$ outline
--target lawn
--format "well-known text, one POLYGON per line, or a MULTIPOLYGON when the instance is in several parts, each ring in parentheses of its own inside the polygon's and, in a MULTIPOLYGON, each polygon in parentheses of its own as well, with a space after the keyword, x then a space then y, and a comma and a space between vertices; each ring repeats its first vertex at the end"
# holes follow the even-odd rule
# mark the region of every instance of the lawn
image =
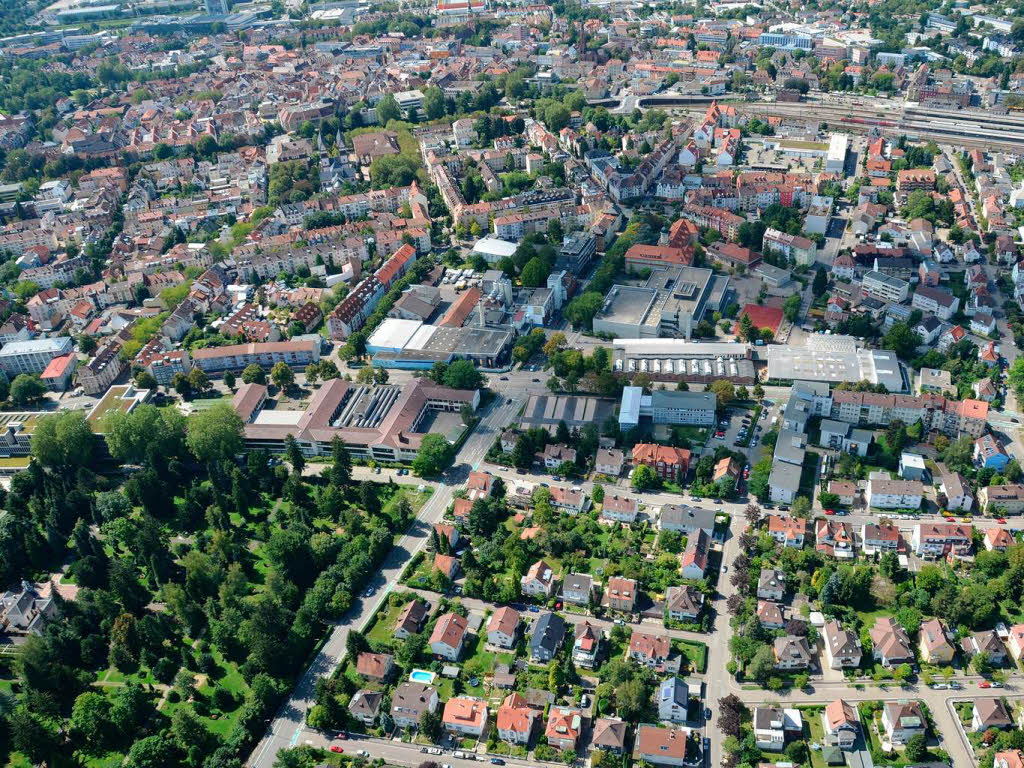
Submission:
POLYGON ((386 604, 386 609, 377 613, 373 624, 367 632, 366 636, 372 645, 386 644, 393 639, 394 626, 407 601, 403 601, 395 605, 386 604))
POLYGON ((704 673, 706 670, 708 647, 704 643, 685 640, 678 640, 674 642, 680 646, 692 663, 696 673, 704 673))

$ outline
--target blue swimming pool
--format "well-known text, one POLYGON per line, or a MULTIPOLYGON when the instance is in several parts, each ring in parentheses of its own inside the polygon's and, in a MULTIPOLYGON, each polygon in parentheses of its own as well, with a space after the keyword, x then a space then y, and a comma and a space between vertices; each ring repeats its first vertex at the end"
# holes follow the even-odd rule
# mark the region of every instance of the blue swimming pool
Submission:
POLYGON ((411 672, 409 678, 411 681, 426 684, 430 684, 434 681, 436 674, 426 670, 416 669, 411 672))

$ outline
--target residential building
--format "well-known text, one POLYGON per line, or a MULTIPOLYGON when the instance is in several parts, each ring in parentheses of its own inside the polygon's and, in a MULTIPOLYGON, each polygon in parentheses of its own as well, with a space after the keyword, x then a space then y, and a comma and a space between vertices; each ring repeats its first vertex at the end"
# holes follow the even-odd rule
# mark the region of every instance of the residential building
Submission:
POLYGON ((757 604, 756 615, 761 625, 766 629, 772 630, 781 629, 785 627, 785 621, 781 607, 778 603, 767 600, 758 600, 757 604))
POLYGON ((815 521, 816 539, 816 550, 830 556, 843 560, 849 560, 855 557, 854 537, 853 528, 849 523, 832 519, 819 519, 815 521))
POLYGON ((761 599, 777 602, 782 602, 786 589, 786 581, 784 572, 772 569, 762 569, 759 576, 757 592, 757 597, 761 599))
POLYGON ((981 652, 986 653, 991 664, 995 666, 1001 666, 1007 662, 1007 649, 994 630, 976 632, 961 640, 961 650, 968 659, 981 652))
POLYGON ((902 480, 871 477, 868 482, 866 500, 868 507, 884 509, 904 509, 915 510, 920 507, 923 497, 923 486, 920 481, 902 480))
POLYGON ((0 370, 11 380, 21 374, 41 374, 53 359, 72 353, 74 345, 73 339, 69 337, 53 337, 8 342, 0 350, 0 370))
POLYGON ((951 523, 920 523, 914 525, 911 543, 914 552, 920 556, 927 557, 943 557, 947 555, 962 556, 970 553, 972 545, 972 526, 967 524, 951 523))
POLYGON ((987 551, 997 551, 1004 552, 1016 543, 1014 537, 1004 528, 993 527, 986 530, 984 541, 984 546, 987 551))
POLYGON ((666 593, 665 608, 667 618, 672 621, 686 622, 696 620, 700 615, 704 600, 703 594, 694 587, 687 585, 669 587, 666 593))
POLYGON ((491 616, 487 626, 487 644, 509 649, 513 648, 518 640, 520 615, 517 611, 506 605, 497 609, 491 616))
POLYGON ((812 659, 811 652, 805 637, 793 635, 775 638, 773 646, 775 657, 775 669, 791 670, 796 669, 805 669, 809 667, 812 659))
POLYGON ((497 711, 496 720, 496 726, 499 738, 504 741, 512 744, 525 746, 530 743, 540 715, 539 711, 529 706, 524 698, 519 693, 512 693, 505 697, 497 711))
POLYGON ((430 653, 450 661, 457 661, 463 649, 468 631, 468 624, 466 618, 456 613, 447 613, 439 617, 429 640, 430 653))
POLYGON ((803 722, 801 713, 797 709, 757 706, 754 710, 752 718, 754 738, 759 749, 772 752, 782 752, 786 745, 787 738, 797 738, 803 733, 803 722))
POLYGON ((465 696, 453 696, 445 704, 442 719, 443 726, 446 731, 457 736, 469 736, 478 738, 483 735, 488 719, 488 711, 486 703, 481 699, 465 696))
POLYGON ((688 538, 687 545, 681 557, 681 573, 684 578, 699 580, 703 579, 708 565, 708 558, 711 544, 710 538, 702 529, 698 529, 688 538))
POLYGON ((882 722, 886 736, 891 743, 901 745, 905 744, 914 736, 920 734, 926 734, 927 723, 920 705, 918 701, 905 701, 901 702, 886 702, 883 707, 882 722))
POLYGON ((619 755, 625 752, 626 739, 629 731, 629 724, 617 718, 597 718, 593 723, 592 735, 589 747, 592 750, 598 749, 604 752, 619 755))
POLYGON ((949 641, 944 627, 940 619, 934 618, 922 622, 919 637, 919 648, 922 660, 931 664, 947 664, 951 662, 955 653, 955 649, 949 641))
POLYGON ((616 448, 599 448, 595 460, 595 471, 599 474, 603 474, 616 479, 621 473, 624 461, 623 452, 616 448))
POLYGON ((532 565, 520 580, 523 594, 536 597, 547 598, 551 597, 555 588, 556 580, 552 569, 545 561, 539 560, 532 565))
POLYGON ((1014 660, 1019 663, 1024 655, 1024 624, 1017 624, 1010 627, 1007 642, 1007 647, 1014 660))
POLYGON ((694 507, 672 504, 666 504, 661 507, 659 519, 659 529, 664 530, 677 531, 689 536, 699 530, 703 530, 709 537, 713 536, 715 524, 715 511, 702 507, 694 507))
POLYGON ((1016 515, 1024 511, 1024 484, 1005 484, 1003 485, 991 485, 978 490, 978 503, 979 511, 994 514, 1016 515))
POLYGON ((801 236, 788 234, 769 227, 764 233, 762 245, 762 250, 779 253, 795 261, 797 265, 805 265, 809 266, 814 263, 816 255, 816 246, 813 241, 801 236))
POLYGON ((545 730, 545 736, 549 745, 563 751, 576 751, 583 726, 582 713, 579 709, 562 706, 553 706, 549 709, 548 718, 545 730))
POLYGON ((688 449, 645 443, 639 443, 633 446, 632 457, 632 464, 634 468, 642 464, 651 467, 660 479, 681 483, 688 471, 691 453, 688 449))
POLYGON ((429 613, 429 605, 421 599, 413 599, 404 607, 397 620, 393 632, 395 638, 405 639, 421 630, 429 613))
POLYGON ((836 619, 825 623, 823 634, 826 660, 829 668, 834 669, 856 668, 860 666, 862 651, 860 640, 854 632, 844 629, 841 623, 836 619))
POLYGON ((396 687, 392 695, 391 716, 396 726, 401 729, 408 728, 418 728, 422 714, 426 711, 435 712, 438 706, 437 690, 432 686, 409 681, 400 684, 396 687))
POLYGON ((625 613, 632 613, 637 605, 638 587, 636 580, 617 576, 610 578, 603 593, 603 605, 610 610, 625 613))
POLYGON ((911 303, 912 308, 921 310, 927 315, 933 315, 944 321, 949 321, 959 308, 960 300, 948 292, 937 287, 921 286, 914 293, 911 303))
POLYGON ((676 768, 687 763, 687 752, 686 747, 689 734, 684 730, 673 728, 660 728, 656 726, 644 724, 638 728, 634 753, 638 759, 656 766, 668 766, 676 768))
POLYGON ((785 515, 773 515, 769 515, 768 533, 777 542, 785 547, 800 548, 804 546, 808 532, 808 520, 792 517, 785 515))
POLYGON ((371 680, 382 681, 388 680, 392 675, 395 668, 393 656, 389 654, 364 652, 357 657, 356 668, 358 673, 363 677, 371 680))
POLYGON ((657 700, 659 719, 664 722, 671 722, 684 723, 688 721, 689 688, 686 682, 678 677, 674 676, 661 682, 658 689, 657 700))
POLYGON ((576 627, 572 652, 572 660, 575 665, 588 669, 595 669, 598 663, 602 636, 603 631, 586 621, 576 627))
POLYGON ((383 691, 375 691, 368 689, 360 689, 351 697, 348 709, 352 717, 368 727, 374 727, 384 695, 383 691))
POLYGON ((861 532, 861 541, 866 553, 893 551, 900 551, 902 538, 898 528, 890 523, 883 524, 863 524, 861 532))
POLYGON ((537 620, 533 626, 529 641, 531 658, 535 661, 546 663, 554 657, 564 640, 565 632, 565 621, 557 614, 545 611, 537 620))
POLYGON ((881 662, 885 668, 890 668, 905 663, 913 663, 915 659, 909 637, 903 627, 890 617, 878 617, 874 625, 869 632, 872 643, 872 650, 874 659, 881 662))
POLYGON ((663 667, 668 660, 671 652, 669 639, 665 636, 648 634, 633 630, 628 649, 628 657, 633 660, 645 666, 653 668, 663 667))
POLYGON ((563 601, 579 605, 589 605, 594 592, 594 587, 592 577, 588 574, 571 574, 563 579, 561 597, 563 601))
POLYGON ((606 492, 602 503, 601 518, 606 520, 628 524, 635 522, 639 509, 639 503, 635 497, 624 494, 606 492))
POLYGON ((885 302, 903 303, 909 295, 910 283, 904 280, 873 270, 863 274, 861 288, 864 295, 885 302))
POLYGON ((857 739, 859 725, 856 711, 852 705, 842 699, 837 699, 826 706, 822 714, 822 723, 826 743, 845 750, 852 749, 857 739))
POLYGON ((975 464, 982 469, 992 469, 1000 473, 1009 462, 1010 458, 1002 444, 992 433, 986 433, 974 441, 974 450, 973 455, 975 464))
POLYGON ((952 473, 941 476, 939 490, 946 498, 945 509, 953 511, 962 511, 969 512, 973 507, 974 499, 966 479, 958 473, 952 473))
POLYGON ((1013 720, 1006 706, 1000 698, 979 698, 974 700, 972 710, 972 719, 971 728, 976 734, 991 729, 1007 729, 1013 725, 1013 720))

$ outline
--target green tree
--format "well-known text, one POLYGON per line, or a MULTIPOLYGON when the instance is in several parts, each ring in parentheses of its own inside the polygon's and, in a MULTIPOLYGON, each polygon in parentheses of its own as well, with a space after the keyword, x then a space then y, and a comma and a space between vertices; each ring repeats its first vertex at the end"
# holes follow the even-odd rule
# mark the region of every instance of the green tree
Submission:
POLYGON ((470 360, 457 360, 447 367, 443 379, 444 385, 455 389, 473 390, 481 388, 485 383, 483 375, 479 372, 470 360))
POLYGON ((550 272, 549 265, 538 256, 534 256, 524 266, 521 273, 521 279, 524 286, 531 287, 537 287, 545 285, 550 272))
POLYGON ((828 285, 828 277, 826 271, 821 267, 817 267, 812 285, 812 292, 815 297, 819 297, 823 295, 827 289, 828 285))
POLYGON ((775 662, 773 647, 767 645, 763 645, 757 649, 753 658, 748 667, 748 676, 762 684, 768 680, 774 670, 775 662))
POLYGON ((772 469, 772 458, 768 456, 754 465, 751 471, 748 481, 748 490, 760 500, 765 502, 769 495, 769 479, 772 469))
POLYGON ((437 433, 429 433, 423 437, 416 458, 413 463, 413 469, 419 476, 432 476, 440 474, 451 462, 454 457, 455 450, 453 445, 442 435, 437 433))
POLYGON ((127 412, 116 410, 109 413, 104 419, 104 437, 109 451, 114 458, 121 462, 139 464, 146 460, 151 444, 160 443, 165 445, 184 437, 184 417, 175 409, 159 409, 149 404, 143 404, 127 412))
POLYGON ((757 338, 757 330, 754 325, 752 320, 748 314, 744 313, 740 318, 738 324, 738 334, 740 338, 746 341, 750 341, 757 338))
POLYGON ((708 389, 716 396, 717 406, 720 409, 724 408, 730 404, 735 398, 735 388, 731 381, 720 379, 712 382, 708 389))
POLYGON ((291 368, 282 361, 275 364, 271 370, 271 380, 280 390, 287 390, 294 384, 294 374, 291 368))
POLYGON ((429 120, 437 120, 444 116, 445 112, 445 98, 442 90, 434 85, 423 90, 423 108, 425 116, 429 120))
POLYGON ((41 381, 39 376, 35 374, 18 374, 10 385, 10 395, 12 402, 15 406, 23 406, 41 397, 46 392, 46 387, 41 381))
POLYGON ((928 755, 927 742, 924 734, 916 734, 909 739, 906 745, 905 752, 905 756, 907 760, 914 763, 921 762, 927 759, 928 755))
POLYGON ((654 470, 649 466, 645 464, 640 464, 633 470, 632 486, 638 490, 648 490, 658 486, 658 477, 654 470))
POLYGON ((90 465, 94 450, 94 436, 82 411, 63 411, 39 418, 32 439, 31 449, 32 455, 42 466, 53 469, 83 467, 90 465))
POLYGON ((230 404, 223 402, 218 402, 208 409, 197 411, 188 417, 186 441, 189 449, 201 461, 217 461, 231 458, 241 452, 243 448, 242 437, 243 423, 241 418, 230 404))
POLYGON ((889 349, 895 352, 900 358, 907 359, 914 357, 917 347, 922 343, 919 335, 913 332, 908 323, 896 321, 882 339, 881 345, 882 349, 889 349))
POLYGON ((791 323, 795 323, 798 319, 801 306, 801 298, 800 294, 794 294, 786 299, 783 303, 783 311, 785 319, 791 323))
POLYGON ((436 711, 424 710, 420 717, 419 726, 420 732, 434 743, 440 738, 442 731, 442 725, 440 716, 436 711))
POLYGON ((80 694, 75 701, 69 722, 72 734, 86 746, 87 750, 94 753, 103 751, 105 746, 117 735, 111 719, 111 704, 105 696, 99 693, 90 691, 80 694))
POLYGON ((242 381, 247 384, 253 383, 266 384, 266 374, 263 368, 256 364, 251 364, 242 371, 242 381))
POLYGON ((385 125, 392 120, 399 120, 401 117, 401 111, 393 94, 387 93, 377 103, 375 110, 378 121, 381 125, 385 125))

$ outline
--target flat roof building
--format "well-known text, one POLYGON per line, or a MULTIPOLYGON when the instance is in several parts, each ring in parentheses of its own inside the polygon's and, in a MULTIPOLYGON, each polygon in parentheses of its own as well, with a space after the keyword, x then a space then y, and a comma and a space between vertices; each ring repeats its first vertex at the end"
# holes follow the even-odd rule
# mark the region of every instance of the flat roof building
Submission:
POLYGON ((829 173, 843 173, 845 166, 849 143, 849 137, 845 134, 834 134, 831 136, 826 162, 825 171, 829 173))
POLYGON ((54 358, 71 353, 74 343, 70 337, 56 337, 7 342, 0 351, 0 369, 11 379, 20 374, 35 374, 42 373, 54 358))
POLYGON ((685 392, 658 390, 647 396, 640 387, 624 387, 621 401, 619 421, 621 429, 626 430, 636 427, 642 417, 650 418, 654 424, 681 424, 709 426, 715 424, 715 414, 717 402, 714 394, 709 392, 685 392))
POLYGON ((808 337, 804 346, 772 345, 768 347, 768 378, 780 380, 800 380, 824 382, 856 382, 865 381, 886 386, 888 392, 894 393, 908 391, 907 377, 893 351, 860 348, 855 339, 849 336, 814 334, 808 337))
POLYGON ((594 424, 600 428, 608 419, 614 416, 616 403, 613 399, 584 396, 544 395, 530 395, 520 421, 522 429, 543 428, 552 433, 563 420, 570 429, 578 429, 588 424, 594 424))

